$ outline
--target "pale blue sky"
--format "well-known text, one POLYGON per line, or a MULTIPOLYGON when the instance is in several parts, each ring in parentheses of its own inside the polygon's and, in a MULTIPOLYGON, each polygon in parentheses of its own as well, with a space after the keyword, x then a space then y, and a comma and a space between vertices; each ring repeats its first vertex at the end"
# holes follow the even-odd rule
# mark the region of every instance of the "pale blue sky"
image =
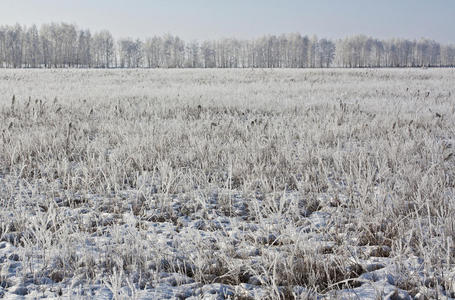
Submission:
POLYGON ((73 23, 83 28, 89 28, 93 30, 108 29, 117 37, 129 36, 142 38, 165 33, 175 34, 187 40, 226 37, 250 38, 266 34, 276 34, 294 32, 322 37, 336 38, 359 33, 381 38, 398 37, 413 38, 428 37, 444 43, 455 43, 455 0, 283 0, 148 0, 0 0, 0 24, 13 24, 17 22, 24 25, 63 21, 73 23))

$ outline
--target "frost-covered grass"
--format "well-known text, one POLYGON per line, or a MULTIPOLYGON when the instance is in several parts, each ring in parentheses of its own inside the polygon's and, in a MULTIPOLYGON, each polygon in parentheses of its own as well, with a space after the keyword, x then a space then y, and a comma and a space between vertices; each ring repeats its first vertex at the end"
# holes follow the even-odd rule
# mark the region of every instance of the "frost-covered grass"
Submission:
POLYGON ((11 298, 44 297, 101 298, 254 299, 415 297, 419 299, 455 297, 455 83, 455 69, 371 70, 245 70, 3 70, 0 74, 0 251, 0 295, 11 298))

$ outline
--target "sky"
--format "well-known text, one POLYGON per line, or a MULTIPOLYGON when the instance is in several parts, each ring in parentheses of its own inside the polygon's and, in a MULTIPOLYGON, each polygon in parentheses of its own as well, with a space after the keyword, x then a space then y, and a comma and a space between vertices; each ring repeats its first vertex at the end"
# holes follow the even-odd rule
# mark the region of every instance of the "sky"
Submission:
POLYGON ((455 43, 455 0, 295 0, 70 0, 0 0, 0 24, 5 25, 19 24, 26 25, 56 22, 64 22, 76 24, 81 28, 96 31, 108 28, 116 38, 128 37, 141 38, 168 33, 174 34, 186 40, 199 40, 235 37, 240 38, 254 38, 267 34, 298 33, 334 39, 357 34, 363 34, 379 38, 389 38, 396 37, 414 39, 425 37, 444 43, 455 43))

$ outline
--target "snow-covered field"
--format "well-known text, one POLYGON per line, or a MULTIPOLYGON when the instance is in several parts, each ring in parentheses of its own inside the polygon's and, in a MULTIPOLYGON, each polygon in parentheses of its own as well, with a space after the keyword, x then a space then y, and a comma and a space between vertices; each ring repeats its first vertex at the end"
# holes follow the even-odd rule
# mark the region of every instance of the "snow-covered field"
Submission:
POLYGON ((455 296, 455 69, 263 70, 238 69, 234 70, 1 70, 0 79, 0 298, 11 299, 53 298, 72 299, 367 299, 442 299, 455 296))

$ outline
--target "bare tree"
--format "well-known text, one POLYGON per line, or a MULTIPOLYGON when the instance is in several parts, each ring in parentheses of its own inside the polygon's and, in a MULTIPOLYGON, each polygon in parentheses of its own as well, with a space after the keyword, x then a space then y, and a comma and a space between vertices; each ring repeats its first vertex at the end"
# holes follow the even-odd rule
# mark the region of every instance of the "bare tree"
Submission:
POLYGON ((92 36, 89 30, 79 30, 76 25, 65 23, 42 24, 39 30, 34 25, 28 28, 18 25, 0 27, 0 67, 57 67, 85 67, 108 68, 115 66, 134 68, 143 67, 154 68, 161 67, 170 68, 195 67, 214 68, 237 68, 241 67, 264 68, 297 68, 338 66, 343 67, 386 67, 455 66, 455 45, 442 45, 430 39, 413 40, 399 39, 380 40, 362 35, 351 36, 334 42, 328 39, 309 38, 298 33, 266 36, 249 40, 230 39, 208 40, 201 42, 193 41, 188 44, 177 36, 167 34, 162 37, 149 38, 145 40, 127 38, 116 41, 110 32, 105 30, 96 33, 92 36))

